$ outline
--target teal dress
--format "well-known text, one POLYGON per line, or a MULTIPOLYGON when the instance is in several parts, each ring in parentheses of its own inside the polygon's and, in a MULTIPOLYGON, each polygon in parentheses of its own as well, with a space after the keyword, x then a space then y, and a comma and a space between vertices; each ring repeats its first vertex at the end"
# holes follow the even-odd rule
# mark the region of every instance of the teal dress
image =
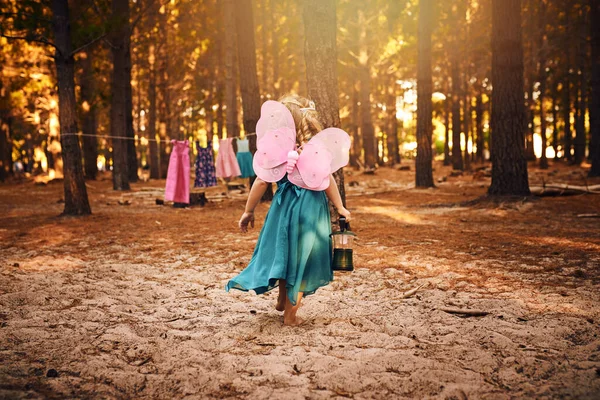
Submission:
POLYGON ((332 262, 330 216, 327 199, 324 191, 313 191, 301 188, 291 183, 285 178, 278 182, 278 187, 267 215, 250 263, 242 272, 227 283, 226 290, 235 289, 246 291, 253 290, 258 294, 264 293, 278 286, 278 279, 286 280, 287 295, 292 304, 296 304, 299 291, 305 296, 314 293, 319 287, 324 286, 333 280, 332 262))

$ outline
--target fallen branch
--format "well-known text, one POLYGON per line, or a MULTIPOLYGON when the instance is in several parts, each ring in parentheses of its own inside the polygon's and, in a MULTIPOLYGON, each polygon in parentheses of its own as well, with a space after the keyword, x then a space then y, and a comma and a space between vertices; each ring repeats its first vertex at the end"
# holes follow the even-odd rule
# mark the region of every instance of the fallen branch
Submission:
POLYGON ((587 186, 583 186, 563 184, 544 184, 541 186, 531 186, 530 189, 532 195, 541 196, 541 197, 548 196, 564 196, 584 194, 600 194, 600 185, 587 186))
POLYGON ((426 285, 424 284, 405 292, 401 297, 401 298, 405 299, 410 297, 414 295, 419 290, 426 285))
POLYGON ((580 218, 600 218, 600 214, 578 214, 577 217, 580 218))
POLYGON ((474 316, 485 316, 491 313, 481 310, 468 309, 450 308, 442 307, 444 308, 438 308, 438 310, 446 312, 446 313, 462 315, 469 317, 474 316))

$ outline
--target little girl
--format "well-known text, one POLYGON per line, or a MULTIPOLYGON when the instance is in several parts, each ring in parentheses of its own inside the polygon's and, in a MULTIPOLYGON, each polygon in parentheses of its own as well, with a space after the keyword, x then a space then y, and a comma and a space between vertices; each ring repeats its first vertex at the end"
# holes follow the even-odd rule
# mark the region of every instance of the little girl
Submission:
MULTIPOLYGON (((227 283, 226 289, 253 290, 259 295, 279 286, 279 292, 276 310, 284 312, 284 325, 299 325, 301 320, 296 314, 303 296, 314 293, 319 287, 327 285, 333 278, 331 267, 331 234, 330 216, 327 198, 331 201, 340 214, 350 221, 350 213, 343 205, 335 180, 330 175, 330 185, 325 191, 314 191, 301 188, 291 183, 286 176, 277 183, 278 187, 268 212, 250 263, 240 274, 227 283)), ((301 146, 322 130, 317 113, 306 98, 289 95, 280 100, 291 112, 296 127, 297 145, 301 146)), ((247 232, 248 226, 254 227, 254 210, 269 184, 258 177, 251 188, 244 212, 239 222, 241 232, 247 232)))

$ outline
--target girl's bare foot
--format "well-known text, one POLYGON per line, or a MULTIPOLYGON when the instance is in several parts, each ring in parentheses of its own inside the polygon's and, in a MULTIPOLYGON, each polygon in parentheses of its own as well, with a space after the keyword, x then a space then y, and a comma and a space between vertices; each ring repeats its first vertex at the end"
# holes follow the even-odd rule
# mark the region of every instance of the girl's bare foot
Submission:
POLYGON ((304 321, 305 320, 299 317, 295 316, 294 315, 293 320, 291 317, 286 319, 284 316, 284 325, 289 326, 297 326, 301 325, 304 321))

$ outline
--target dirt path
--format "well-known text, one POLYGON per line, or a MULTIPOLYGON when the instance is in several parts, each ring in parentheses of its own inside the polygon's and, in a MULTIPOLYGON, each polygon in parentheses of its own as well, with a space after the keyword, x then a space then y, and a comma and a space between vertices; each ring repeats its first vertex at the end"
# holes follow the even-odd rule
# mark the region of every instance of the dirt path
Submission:
MULTIPOLYGON (((433 190, 412 190, 413 172, 381 169, 375 177, 347 176, 359 185, 349 187, 348 203, 355 216, 353 227, 359 235, 354 273, 337 275, 333 284, 308 297, 300 312, 307 322, 299 328, 283 327, 280 314, 274 310, 276 293, 260 296, 240 292, 224 293, 224 284, 248 263, 262 221, 252 233, 241 235, 235 226, 243 207, 243 196, 207 204, 204 208, 178 209, 153 204, 162 182, 135 184, 132 193, 113 193, 109 181, 93 181, 89 187, 94 215, 86 218, 60 218, 62 187, 60 182, 38 187, 28 183, 0 186, 0 398, 300 398, 501 398, 598 398, 600 394, 600 220, 576 217, 583 213, 600 213, 600 195, 551 198, 499 204, 459 205, 484 193, 488 178, 450 177, 433 190), (479 310, 489 314, 471 317, 450 313, 448 309, 479 310), (404 299, 406 291, 422 286, 417 293, 404 299), (130 206, 119 205, 118 200, 129 200, 130 206)), ((532 171, 531 180, 580 183, 580 170, 556 166, 548 172, 532 171)), ((436 178, 448 177, 449 170, 437 165, 436 178)), ((268 206, 260 205, 256 215, 261 221, 268 206)))

